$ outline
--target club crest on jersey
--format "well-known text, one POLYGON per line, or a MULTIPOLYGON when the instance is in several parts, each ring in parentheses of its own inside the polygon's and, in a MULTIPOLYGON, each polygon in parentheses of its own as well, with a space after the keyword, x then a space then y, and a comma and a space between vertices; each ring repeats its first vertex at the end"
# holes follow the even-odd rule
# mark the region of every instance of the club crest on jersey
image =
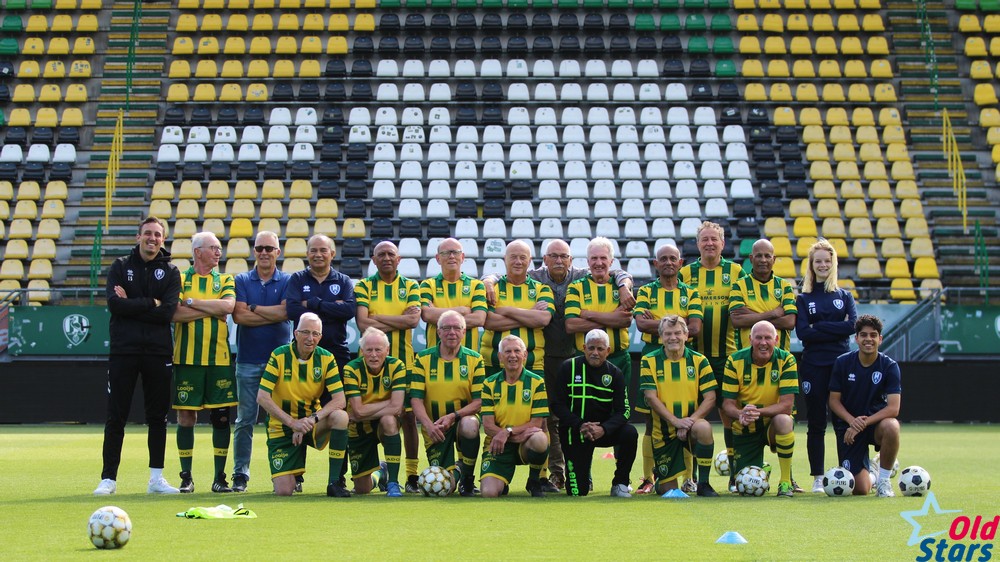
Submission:
POLYGON ((154 272, 154 277, 157 281, 162 280, 165 276, 165 271, 162 269, 156 269, 154 272))
POLYGON ((844 307, 844 303, 842 299, 834 299, 833 301, 833 305, 839 310, 843 309, 844 307))
POLYGON ((471 293, 471 289, 468 285, 464 285, 462 289, 462 294, 464 295, 468 295, 471 293))
POLYGON ((680 306, 686 308, 688 304, 688 297, 686 296, 681 296, 679 302, 680 306))
POLYGON ((614 290, 612 293, 613 300, 618 301, 619 299, 619 292, 618 290, 614 290))
POLYGON ((782 291, 780 287, 775 287, 773 293, 775 298, 779 300, 782 295, 782 291))
POLYGON ((612 377, 610 374, 606 374, 602 376, 602 384, 606 387, 610 386, 612 382, 612 377))
POLYGON ((405 298, 406 293, 406 289, 404 287, 400 287, 398 291, 398 297, 401 299, 405 298))
POLYGON ((469 378, 468 377, 468 367, 465 365, 461 365, 459 370, 460 376, 460 378, 465 379, 469 378))
POLYGON ((771 369, 770 377, 772 382, 777 382, 779 379, 779 371, 775 369, 773 369, 772 371, 771 369))
POLYGON ((693 366, 687 366, 687 374, 688 378, 695 378, 695 371, 693 366))
POLYGON ((303 286, 303 293, 311 293, 311 287, 307 285, 303 286))
POLYGON ((322 378, 322 373, 320 367, 315 367, 313 373, 313 378, 314 382, 319 382, 322 378))
POLYGON ((331 285, 330 288, 330 292, 335 296, 340 294, 341 290, 341 289, 340 285, 331 285))
POLYGON ((874 371, 872 374, 872 380, 873 384, 879 384, 882 379, 883 375, 880 371, 874 371))
POLYGON ((134 279, 134 273, 132 269, 129 269, 126 271, 127 281, 132 282, 134 279))
POLYGON ((531 393, 530 389, 524 389, 522 393, 522 401, 525 402, 529 402, 531 398, 531 393))
POLYGON ((536 291, 534 288, 530 288, 528 292, 528 297, 531 299, 535 299, 536 297, 536 291))
POLYGON ((729 285, 730 283, 730 274, 723 274, 722 276, 722 280, 723 284, 729 285))
POLYGON ((218 292, 221 288, 221 282, 217 281, 216 281, 214 282, 213 283, 213 291, 218 292))
POLYGON ((387 389, 390 388, 391 381, 389 375, 388 377, 387 375, 382 377, 382 384, 383 388, 387 389))
POLYGON ((575 374, 574 381, 576 383, 582 383, 583 379, 582 380, 582 375, 578 374, 576 376, 575 374))

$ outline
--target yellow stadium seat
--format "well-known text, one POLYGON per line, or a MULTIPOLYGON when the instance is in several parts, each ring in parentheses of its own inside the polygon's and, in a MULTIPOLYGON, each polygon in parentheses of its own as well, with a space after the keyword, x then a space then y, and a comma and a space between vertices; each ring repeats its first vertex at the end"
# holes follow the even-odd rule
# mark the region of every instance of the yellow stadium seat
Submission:
POLYGON ((204 201, 203 210, 203 219, 215 218, 224 219, 229 217, 229 210, 225 201, 216 199, 204 201))
POLYGON ((307 244, 304 238, 298 237, 300 238, 288 238, 282 251, 282 255, 286 258, 305 258, 307 254, 307 244))
POLYGON ((230 191, 227 182, 222 180, 214 180, 209 182, 206 191, 205 199, 217 199, 228 200, 230 197, 230 191))
POLYGON ((897 219, 897 214, 895 202, 890 199, 878 199, 873 201, 872 210, 872 214, 874 218, 882 218, 889 217, 887 218, 897 219))
POLYGON ((860 279, 878 279, 882 278, 882 270, 878 260, 876 258, 868 257, 858 259, 857 270, 857 277, 860 279))
POLYGON ((816 38, 815 45, 815 51, 817 55, 837 55, 839 51, 836 42, 833 37, 827 36, 821 36, 816 38))
POLYGON ((17 259, 4 259, 0 268, 0 280, 20 280, 24 278, 24 267, 22 262, 17 259))
POLYGON ((795 126, 796 124, 795 111, 790 107, 786 106, 776 107, 773 116, 775 126, 795 126))
POLYGON ((858 144, 872 143, 877 145, 880 144, 878 132, 875 126, 865 125, 863 126, 857 126, 856 131, 856 135, 855 137, 858 144))
POLYGON ((788 234, 788 229, 784 217, 769 217, 765 220, 764 229, 764 236, 768 238, 781 237, 787 238, 788 234))
POLYGON ((248 199, 237 199, 233 201, 231 213, 231 218, 243 218, 252 219, 256 216, 257 210, 255 202, 248 199))
POLYGON ((205 59, 198 61, 195 72, 195 76, 199 78, 214 78, 218 77, 218 70, 216 62, 211 59, 205 59))
POLYGON ((198 22, 196 16, 193 14, 179 14, 176 24, 176 30, 180 33, 196 33, 199 29, 198 22))
POLYGON ((194 53, 194 41, 189 37, 177 37, 174 41, 172 51, 173 56, 185 55, 190 55, 194 53))
POLYGON ((251 31, 264 32, 272 31, 274 27, 271 15, 266 13, 258 13, 255 14, 251 23, 251 31))
POLYGON ((883 180, 876 180, 869 182, 867 194, 869 198, 874 200, 879 199, 892 199, 892 192, 887 181, 883 180))
POLYGON ((373 32, 375 28, 374 16, 369 13, 364 13, 355 15, 355 20, 353 28, 354 32, 373 32))
POLYGON ((279 8, 283 10, 297 10, 301 8, 301 0, 279 0, 279 8))
POLYGON ((740 14, 737 19, 737 30, 743 32, 756 32, 760 30, 757 19, 753 14, 740 14))
POLYGON ((812 20, 812 28, 815 33, 822 33, 831 32, 835 30, 833 23, 832 17, 830 14, 822 13, 814 13, 812 20))
POLYGON ((235 218, 230 221, 230 237, 247 238, 254 236, 253 226, 251 219, 245 218, 235 218))
POLYGON ((281 268, 283 272, 288 273, 294 273, 305 269, 305 265, 302 259, 298 258, 291 257, 287 257, 283 260, 281 268))
POLYGON ((776 257, 773 269, 774 275, 786 279, 795 279, 796 277, 795 264, 791 257, 776 257))
POLYGON ((304 16, 302 27, 303 31, 324 31, 324 22, 321 14, 312 13, 304 16))
POLYGON ((801 109, 799 116, 799 123, 803 126, 818 126, 822 127, 823 123, 822 117, 818 108, 814 107, 805 107, 801 109))
POLYGON ((290 240, 294 237, 304 238, 308 238, 310 234, 310 228, 308 222, 304 219, 293 219, 288 220, 286 224, 286 234, 290 240))
POLYGON ((292 198, 311 199, 313 192, 312 182, 308 180, 293 180, 290 186, 289 193, 289 197, 292 198))
POLYGON ((786 83, 775 83, 771 85, 769 97, 771 101, 793 101, 793 97, 789 85, 786 83))
MULTIPOLYGON (((787 54, 787 50, 783 36, 770 36, 765 39, 764 48, 764 52, 768 54, 787 54)), ((768 65, 772 64, 778 61, 771 61, 768 65)), ((788 65, 784 60, 780 61, 788 65)))
POLYGON ((347 54, 348 52, 346 37, 340 36, 333 36, 328 39, 326 52, 330 55, 334 55, 347 54))
POLYGON ((43 279, 47 280, 52 278, 53 271, 51 261, 47 259, 34 259, 30 262, 28 274, 28 279, 43 279))
POLYGON ((809 23, 804 14, 790 14, 786 22, 786 25, 789 32, 807 32, 810 30, 809 23))
POLYGON ((897 278, 892 279, 890 287, 890 298, 899 301, 916 301, 916 296, 912 282, 912 280, 908 278, 897 278))
POLYGON ((903 244, 902 239, 898 238, 886 238, 881 245, 881 255, 883 259, 896 258, 903 258, 905 261, 906 253, 903 244))
POLYGON ((173 230, 173 235, 174 239, 189 238, 198 231, 193 219, 187 218, 182 219, 178 219, 174 221, 173 230))
POLYGON ((813 217, 814 215, 812 205, 809 199, 794 199, 789 202, 788 212, 790 217, 794 218, 799 217, 813 217))
POLYGON ((6 260, 27 260, 29 256, 29 253, 27 241, 23 239, 18 239, 16 240, 10 240, 7 244, 5 249, 4 258, 6 260))
POLYGON ((858 218, 868 219, 869 215, 866 202, 862 199, 849 199, 844 201, 844 216, 849 219, 858 218))
MULTIPOLYGON (((999 102, 993 84, 985 83, 980 83, 975 86, 974 93, 974 100, 976 104, 980 106, 995 105, 999 102)), ((20 89, 24 85, 20 85, 16 88, 20 89)))
POLYGON ((323 50, 323 44, 320 38, 316 36, 304 36, 299 49, 299 54, 314 55, 322 54, 323 50))
POLYGON ((777 257, 791 257, 792 255, 791 245, 789 239, 783 236, 781 236, 768 238, 774 247, 774 255, 777 257))
POLYGON ((349 218, 344 221, 342 229, 341 236, 345 238, 362 238, 366 236, 364 223, 361 219, 355 218, 349 218))
POLYGON ((226 26, 227 31, 231 33, 240 33, 248 31, 250 27, 248 18, 246 14, 239 13, 229 14, 226 26))
POLYGON ((334 32, 344 32, 349 31, 349 22, 346 14, 332 14, 328 21, 328 30, 334 32))
POLYGON ((231 237, 227 244, 226 251, 226 259, 230 261, 234 259, 245 259, 251 256, 249 243, 246 238, 233 238, 231 237))
POLYGON ((860 156, 862 162, 877 161, 882 161, 883 157, 880 145, 876 143, 865 143, 861 145, 860 156))
POLYGON ((29 290, 27 294, 29 301, 29 305, 33 306, 37 306, 50 301, 51 299, 51 293, 48 281, 47 279, 31 279, 28 283, 27 287, 29 290))
MULTIPOLYGON (((54 127, 60 122, 57 117, 55 108, 49 107, 41 108, 37 111, 35 119, 35 127, 54 127)), ((67 108, 64 112, 64 117, 67 111, 71 111, 67 108)), ((81 119, 81 127, 82 125, 82 117, 81 119)))
MULTIPOLYGON (((810 142, 806 148, 806 159, 811 162, 818 161, 822 161, 827 162, 829 159, 829 152, 826 144, 819 142, 810 142)), ((826 182, 827 180, 818 180, 826 182)))
POLYGON ((745 86, 744 95, 744 99, 747 101, 765 101, 768 99, 764 85, 760 83, 749 83, 745 86))
POLYGON ((253 10, 265 10, 274 9, 275 5, 274 0, 253 0, 253 10))
MULTIPOLYGON (((741 54, 760 54, 762 51, 760 43, 757 37, 753 36, 745 36, 741 38, 739 45, 739 50, 741 54)), ((749 60, 744 60, 744 65, 748 62, 752 62, 749 60)), ((752 61, 755 62, 760 63, 760 61, 752 61)))
POLYGON ((304 78, 316 78, 321 76, 320 64, 318 60, 314 59, 301 60, 298 75, 298 76, 304 78))
POLYGON ((273 199, 284 200, 286 196, 284 186, 281 180, 272 179, 270 180, 265 180, 261 188, 261 196, 262 200, 273 199))
POLYGON ((284 209, 281 201, 275 200, 264 199, 259 206, 259 218, 272 218, 281 219, 284 214, 284 209))
POLYGON ((874 98, 876 102, 882 103, 893 102, 897 102, 897 96, 893 84, 889 83, 881 83, 876 86, 874 98))
POLYGON ((845 143, 849 144, 853 144, 853 139, 851 129, 845 124, 837 124, 830 127, 829 135, 830 143, 837 144, 845 143))
MULTIPOLYGON (((17 76, 20 79, 28 79, 40 77, 41 73, 40 67, 38 62, 33 60, 23 60, 18 67, 17 76)), ((992 69, 991 74, 992 76, 992 69)))
POLYGON ((766 14, 763 19, 761 27, 763 31, 771 33, 779 34, 784 32, 784 22, 781 14, 766 14))
POLYGON ((814 237, 817 236, 817 229, 815 219, 810 216, 803 216, 795 219, 793 226, 793 235, 797 237, 810 236, 814 237))
MULTIPOLYGON (((313 234, 325 234, 332 238, 337 236, 338 229, 334 219, 328 218, 321 218, 316 220, 313 226, 313 234)), ((363 221, 361 225, 363 227, 363 221)))
POLYGON ((810 38, 806 36, 795 36, 791 38, 789 47, 791 54, 796 55, 807 56, 812 54, 812 44, 810 38))
POLYGON ((748 59, 743 62, 741 70, 743 77, 764 77, 764 72, 762 63, 760 60, 752 59, 748 59))
POLYGON ((751 10, 755 9, 756 5, 754 0, 734 0, 733 5, 734 9, 738 10, 751 10))
POLYGON ((819 64, 819 76, 823 78, 839 78, 842 76, 839 61, 832 59, 822 59, 819 64))
POLYGON ((846 100, 843 88, 840 83, 828 83, 823 86, 822 96, 823 100, 828 103, 837 102, 842 102, 846 100))
POLYGON ((788 10, 803 10, 806 8, 806 4, 805 0, 783 0, 784 8, 788 10))
POLYGON ((178 8, 182 10, 197 10, 201 7, 199 0, 178 0, 178 8))
MULTIPOLYGON (((825 132, 822 126, 813 124, 814 125, 807 125, 803 128, 802 137, 802 141, 808 145, 810 144, 820 144, 824 145, 824 153, 826 153, 825 148, 826 141, 825 132)), ((808 153, 808 146, 807 147, 807 155, 808 153)))
POLYGON ((242 78, 244 73, 242 61, 235 59, 227 59, 223 64, 221 74, 221 78, 242 78))
POLYGON ((919 218, 924 218, 924 213, 920 199, 916 198, 901 199, 899 205, 901 219, 919 218))
POLYGON ((10 223, 7 235, 9 239, 20 239, 22 238, 29 239, 33 237, 33 232, 32 221, 25 219, 13 219, 10 223))
POLYGON ((256 200, 258 196, 256 184, 252 181, 248 180, 241 180, 236 182, 234 193, 234 198, 239 199, 247 199, 256 200))
POLYGON ((811 60, 805 59, 798 59, 793 62, 792 73, 797 78, 814 78, 816 75, 815 69, 811 60))
POLYGON ((869 181, 889 179, 886 171, 885 164, 881 161, 871 161, 865 163, 863 173, 865 178, 869 181))
POLYGON ((11 99, 11 102, 29 104, 34 103, 36 99, 35 87, 30 84, 17 84, 14 89, 11 99))
POLYGON ((177 237, 175 232, 175 238, 171 244, 170 249, 171 255, 176 258, 188 259, 192 258, 193 252, 192 253, 191 241, 189 237, 185 237, 183 238, 177 237))
POLYGON ((968 37, 966 39, 964 52, 966 56, 971 58, 976 57, 986 57, 988 53, 984 39, 980 37, 968 37))
POLYGON ((214 55, 219 54, 219 44, 217 38, 210 36, 201 36, 197 43, 197 51, 199 55, 214 55))
POLYGON ((168 78, 189 78, 191 75, 191 69, 190 64, 187 60, 181 59, 176 59, 171 62, 168 73, 168 78))
POLYGON ((283 59, 275 62, 274 69, 273 68, 272 76, 276 78, 291 78, 295 76, 295 70, 293 62, 287 59, 283 59))
POLYGON ((811 247, 816 243, 817 239, 816 237, 808 236, 799 238, 796 243, 795 256, 799 258, 807 258, 811 247))
POLYGON ((23 219, 34 220, 38 217, 37 203, 33 200, 19 200, 16 204, 13 214, 11 215, 13 219, 23 219))
MULTIPOLYGON (((235 275, 248 271, 249 267, 246 259, 241 257, 235 258, 230 255, 227 250, 224 271, 226 274, 235 275)), ((236 252, 239 253, 241 246, 237 245, 236 252)), ((230 239, 230 246, 235 240, 235 239, 230 239)), ((239 239, 237 240, 246 243, 245 239, 239 239)))
POLYGON ((850 220, 848 228, 848 233, 851 238, 873 238, 874 234, 871 222, 868 218, 855 218, 850 220))
POLYGON ((841 211, 839 202, 835 199, 828 199, 821 199, 817 202, 816 213, 816 218, 841 218, 841 211))
POLYGON ((887 217, 878 219, 875 230, 876 236, 880 238, 901 237, 901 234, 898 221, 896 219, 887 217))
POLYGON ((835 199, 838 197, 835 185, 831 180, 819 180, 814 182, 813 187, 813 198, 818 200, 827 199, 835 199))
POLYGON ((840 197, 843 199, 865 199, 865 193, 859 180, 847 180, 840 183, 840 197))
POLYGON ((241 37, 227 37, 224 47, 224 54, 229 55, 241 55, 246 53, 246 47, 245 40, 241 37))
POLYGON ((850 85, 848 92, 848 99, 853 102, 858 103, 867 103, 871 101, 871 94, 867 84, 861 83, 855 83, 850 85))
POLYGON ((252 83, 248 85, 246 93, 246 102, 266 102, 268 99, 268 91, 266 85, 262 83, 252 83))
POLYGON ((810 164, 810 177, 814 180, 833 180, 833 172, 829 162, 825 161, 815 161, 810 164))
POLYGON ((298 44, 297 39, 293 36, 280 36, 276 42, 275 51, 276 54, 298 54, 298 44))
POLYGON ((845 62, 844 69, 844 76, 848 78, 867 78, 868 74, 864 61, 857 59, 850 59, 845 62))
POLYGON ((970 77, 975 80, 991 80, 993 77, 993 69, 989 62, 985 60, 972 61, 970 68, 970 77))
POLYGON ((249 78, 267 78, 271 76, 271 70, 268 61, 263 59, 256 59, 251 60, 247 68, 246 76, 249 78))
POLYGON ((868 39, 866 50, 868 55, 889 55, 888 43, 886 37, 882 36, 873 36, 868 39))
POLYGON ((845 143, 838 143, 834 145, 833 157, 835 161, 840 162, 848 161, 853 162, 856 160, 856 154, 853 144, 845 143))
POLYGON ((910 257, 914 259, 924 257, 934 257, 934 250, 932 240, 928 237, 919 237, 911 240, 909 249, 910 253, 910 257))
POLYGON ((892 163, 891 171, 890 174, 893 180, 897 181, 904 180, 914 180, 916 179, 912 164, 908 161, 896 161, 892 163))
POLYGON ((913 217, 907 219, 905 225, 905 233, 907 237, 911 239, 930 236, 930 231, 926 219, 923 217, 913 217))
POLYGON ((834 8, 838 10, 855 10, 856 8, 855 0, 834 0, 834 8))
MULTIPOLYGON (((288 218, 312 218, 312 207, 310 201, 305 199, 292 199, 289 201, 287 214, 288 218)), ((319 201, 334 201, 332 200, 322 199, 319 201)), ((317 206, 320 204, 317 201, 317 206)))
POLYGON ((822 234, 824 237, 829 239, 834 238, 841 239, 846 237, 846 228, 843 220, 839 217, 830 217, 825 219, 822 224, 822 234))
POLYGON ((892 142, 887 145, 886 159, 891 162, 904 161, 908 162, 910 158, 905 144, 901 142, 892 142))
POLYGON ((214 102, 217 98, 217 93, 214 84, 208 83, 201 83, 196 86, 193 99, 195 101, 209 101, 214 102))
POLYGON ((186 199, 201 200, 203 197, 203 191, 201 183, 195 180, 186 180, 181 182, 179 190, 179 199, 186 199))
POLYGON ((913 271, 913 277, 920 279, 940 279, 940 274, 935 259, 932 257, 920 257, 915 260, 913 271))
POLYGON ((218 101, 223 102, 239 102, 243 100, 243 93, 240 84, 236 83, 227 83, 222 86, 219 94, 218 101))
MULTIPOLYGON (((992 34, 1000 33, 1000 15, 996 14, 987 14, 983 22, 983 28, 987 33, 992 34)), ((977 27, 979 23, 977 17, 972 15, 973 20, 977 27)), ((960 29, 961 29, 963 20, 965 20, 965 14, 960 19, 960 29)), ((978 29, 974 29, 970 31, 976 32, 981 31, 978 29)), ((967 30, 962 29, 963 33, 967 30)))
POLYGON ((173 209, 170 201, 165 199, 155 199, 151 201, 148 211, 148 214, 165 220, 171 220, 173 209))
POLYGON ((767 71, 768 77, 775 78, 782 78, 789 77, 790 73, 787 61, 780 59, 769 61, 767 71))
POLYGON ((864 55, 865 53, 859 37, 846 37, 842 39, 840 46, 841 53, 844 55, 864 55))
POLYGON ((251 39, 249 51, 250 54, 269 55, 272 51, 271 43, 269 37, 256 36, 251 39))
MULTIPOLYGON (((19 184, 17 190, 17 201, 26 200, 37 201, 41 199, 41 190, 38 182, 32 181, 24 181, 19 184)), ((0 215, 0 218, 8 218, 4 215, 0 215)))
POLYGON ((896 182, 894 194, 896 198, 902 202, 909 199, 921 199, 915 181, 911 180, 904 180, 896 182))
MULTIPOLYGON (((62 92, 60 87, 55 84, 46 84, 39 89, 38 102, 43 103, 57 103, 62 101, 62 92)), ((85 102, 86 94, 84 89, 84 100, 85 102)), ((67 96, 66 101, 71 101, 67 96)))
POLYGON ((43 33, 49 31, 47 16, 37 14, 29 16, 24 31, 28 33, 43 33))
POLYGON ((860 25, 857 18, 854 14, 839 14, 837 21, 837 28, 840 33, 848 34, 860 31, 860 25))
POLYGON ((152 200, 172 200, 175 196, 175 190, 173 184, 168 181, 155 181, 150 195, 152 200))
POLYGON ((280 15, 277 29, 280 31, 297 31, 300 29, 301 25, 297 14, 291 13, 285 13, 280 15))
POLYGON ((42 204, 41 216, 42 220, 47 218, 60 220, 65 217, 65 210, 63 201, 57 199, 55 200, 47 200, 42 204))
POLYGON ((200 215, 200 207, 197 200, 182 199, 178 201, 175 210, 175 218, 182 218, 197 219, 200 215))

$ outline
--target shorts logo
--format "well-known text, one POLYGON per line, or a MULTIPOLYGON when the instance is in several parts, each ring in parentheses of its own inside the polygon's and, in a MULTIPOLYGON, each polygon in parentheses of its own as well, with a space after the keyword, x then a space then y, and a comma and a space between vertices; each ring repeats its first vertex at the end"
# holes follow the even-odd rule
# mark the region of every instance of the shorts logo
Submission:
POLYGON ((844 301, 840 299, 833 299, 833 304, 838 310, 842 310, 844 307, 844 301))
POLYGON ((330 288, 330 292, 335 296, 340 294, 341 290, 341 289, 340 285, 332 285, 330 288))
POLYGON ((231 386, 231 382, 227 380, 217 380, 216 383, 216 387, 221 390, 222 389, 226 389, 230 387, 231 386))
POLYGON ((391 383, 390 378, 388 375, 382 377, 382 385, 385 389, 389 388, 391 383))
POLYGON ((883 374, 879 371, 874 371, 872 375, 872 380, 873 384, 879 384, 882 379, 883 374))
POLYGON ((777 382, 779 379, 779 373, 777 369, 771 371, 770 376, 772 382, 777 382))
POLYGON ((802 382, 802 387, 804 394, 809 394, 811 390, 811 383, 807 381, 803 381, 805 382, 802 382))
POLYGON ((730 284, 730 279, 731 279, 729 274, 723 274, 722 276, 722 280, 723 284, 728 285, 730 284))
MULTIPOLYGON (((668 475, 668 466, 665 464, 660 464, 657 468, 658 473, 662 476, 664 476, 664 477, 668 475)), ((668 458, 668 463, 670 459, 668 458)))
POLYGON ((180 403, 184 403, 188 401, 189 396, 187 392, 185 391, 180 391, 182 392, 178 392, 177 396, 178 400, 180 403))
POLYGON ((610 374, 606 374, 602 376, 602 384, 606 387, 610 386, 612 382, 612 377, 610 374))
POLYGON ((62 326, 64 335, 70 343, 69 348, 75 347, 86 341, 89 335, 90 327, 90 321, 86 316, 79 314, 71 314, 66 316, 63 320, 62 326))
POLYGON ((687 374, 688 378, 695 378, 695 371, 693 366, 687 366, 687 374))
POLYGON ((485 473, 486 472, 488 472, 490 468, 490 464, 491 464, 489 460, 484 460, 482 463, 481 471, 485 473))
POLYGON ((530 389, 524 389, 522 393, 522 401, 525 402, 529 402, 531 398, 531 393, 530 389))
POLYGON ((162 280, 165 276, 165 271, 161 269, 156 269, 154 272, 154 277, 157 281, 162 280))
POLYGON ((272 459, 272 466, 276 469, 274 470, 279 470, 282 468, 283 464, 283 459, 279 458, 276 458, 272 459))
POLYGON ((315 367, 313 373, 313 381, 315 382, 319 382, 322 378, 322 373, 320 368, 319 367, 315 367))
POLYGON ((459 370, 460 376, 463 380, 468 378, 468 367, 465 365, 461 365, 459 370))
POLYGON ((401 287, 398 292, 398 297, 401 299, 405 298, 406 292, 405 288, 401 287))
POLYGON ((352 473, 358 471, 358 468, 359 464, 357 460, 352 459, 350 462, 352 473))

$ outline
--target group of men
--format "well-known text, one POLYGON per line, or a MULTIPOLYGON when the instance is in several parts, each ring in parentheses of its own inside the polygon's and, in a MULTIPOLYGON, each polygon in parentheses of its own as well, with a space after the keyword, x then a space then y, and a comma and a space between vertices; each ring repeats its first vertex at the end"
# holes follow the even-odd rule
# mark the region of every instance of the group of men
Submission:
MULTIPOLYGON (((465 255, 460 241, 446 238, 436 249, 441 273, 420 283, 399 274, 400 252, 391 241, 378 242, 371 251, 375 273, 355 284, 331 266, 337 250, 329 236, 315 235, 307 241, 308 268, 288 275, 276 268, 281 246, 275 232, 259 231, 254 246, 255 268, 235 277, 218 271, 223 247, 215 235, 204 231, 192 237, 193 265, 182 273, 169 262, 163 222, 151 216, 142 222, 133 253, 114 262, 108 276, 108 305, 112 314, 108 405, 102 478, 95 494, 114 494, 125 424, 136 383, 142 377, 149 434, 150 493, 193 492, 194 427, 198 410, 209 410, 214 453, 213 492, 245 491, 249 485, 253 430, 259 406, 267 412, 267 449, 274 491, 281 496, 300 491, 307 447, 329 450, 328 496, 347 497, 346 470, 350 464, 355 494, 382 487, 390 498, 417 491, 419 423, 428 463, 453 471, 461 495, 495 497, 506 494, 517 465, 530 465, 526 489, 533 497, 564 489, 568 495, 587 495, 592 488, 591 463, 595 447, 614 447, 616 463, 611 496, 630 497, 630 472, 639 448, 637 431, 629 422, 632 407, 649 415, 642 443, 643 475, 637 493, 665 492, 677 487, 700 496, 717 496, 708 480, 715 448, 707 415, 718 408, 733 469, 762 464, 764 447, 776 449, 781 472, 778 496, 792 496, 793 404, 798 388, 795 358, 787 350, 796 311, 792 284, 773 275, 774 250, 766 239, 754 243, 750 275, 723 256, 724 230, 708 221, 698 230, 699 259, 684 267, 678 247, 658 247, 653 264, 658 278, 634 292, 630 274, 613 268, 614 243, 597 237, 587 245, 586 268, 574 267, 569 244, 558 239, 547 243, 539 268, 532 268, 533 243, 514 240, 505 249, 506 274, 476 279, 461 272, 465 255), (178 418, 177 443, 181 469, 178 489, 162 476, 169 397, 178 418), (629 328, 634 320, 645 344, 639 369, 638 400, 630 396, 629 328), (226 316, 238 326, 235 371, 231 364, 226 316), (353 318, 361 332, 355 360, 348 349, 348 321, 353 318), (412 331, 422 319, 426 324, 426 349, 415 354, 412 331), (232 487, 225 471, 231 434, 235 442, 232 487), (231 406, 237 406, 235 430, 230 434, 231 406), (473 477, 481 453, 479 490, 473 477), (398 481, 405 454, 405 489, 398 481)), ((831 385, 831 404, 846 466, 868 470, 858 451, 875 442, 891 468, 898 445, 898 368, 877 351, 882 326, 859 327, 860 370, 879 362, 879 380, 859 399, 852 384, 831 385)))

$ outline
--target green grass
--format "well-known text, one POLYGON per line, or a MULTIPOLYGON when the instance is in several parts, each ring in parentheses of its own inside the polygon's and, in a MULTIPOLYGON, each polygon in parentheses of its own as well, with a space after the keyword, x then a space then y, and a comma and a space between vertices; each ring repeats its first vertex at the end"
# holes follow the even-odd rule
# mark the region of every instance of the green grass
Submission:
MULTIPOLYGON (((498 500, 408 497, 392 501, 382 495, 335 500, 325 497, 326 456, 313 453, 309 458, 304 494, 291 498, 273 498, 267 477, 263 434, 258 428, 250 492, 238 495, 210 494, 210 429, 201 426, 197 432, 194 472, 198 493, 181 496, 146 496, 145 428, 129 426, 116 496, 101 498, 90 495, 99 480, 102 427, 90 426, 6 426, 0 434, 0 503, 5 517, 4 560, 108 559, 277 559, 292 556, 303 559, 478 560, 538 558, 565 560, 628 560, 682 558, 694 560, 790 560, 915 559, 920 549, 905 546, 912 528, 898 513, 921 508, 924 498, 833 498, 807 493, 788 500, 769 497, 669 500, 654 497, 607 498, 614 462, 595 455, 595 493, 590 497, 573 499, 561 495, 533 500, 523 490, 526 468, 520 468, 509 497, 498 500), (135 526, 132 540, 121 553, 96 551, 85 537, 86 522, 91 512, 108 503, 127 510, 135 526), (209 521, 180 519, 174 515, 193 506, 212 506, 242 504, 258 513, 255 520, 209 521), (715 539, 733 529, 749 540, 747 545, 717 545, 715 539)), ((1000 463, 1000 429, 991 426, 907 425, 903 430, 900 465, 920 464, 933 475, 933 488, 942 509, 961 509, 964 515, 991 518, 996 514, 996 484, 988 468, 1000 463)), ((799 423, 794 471, 803 486, 810 484, 805 453, 805 427, 799 423)), ((954 514, 922 517, 925 533, 947 528, 954 514)), ((171 431, 167 451, 167 478, 176 485, 177 460, 171 431)), ((826 464, 834 464, 831 431, 826 464)), ((641 471, 641 457, 632 470, 635 479, 641 471)), ((724 489, 724 479, 714 476, 717 489, 724 489)), ((765 456, 778 470, 775 457, 765 456)))

